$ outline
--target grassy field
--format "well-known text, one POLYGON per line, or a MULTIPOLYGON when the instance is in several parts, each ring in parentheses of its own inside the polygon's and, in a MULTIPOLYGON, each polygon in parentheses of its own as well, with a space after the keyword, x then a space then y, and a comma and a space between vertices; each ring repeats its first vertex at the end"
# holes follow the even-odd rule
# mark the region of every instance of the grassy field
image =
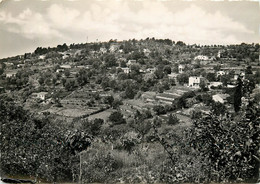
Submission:
POLYGON ((89 116, 88 119, 91 120, 98 118, 106 120, 114 110, 112 109, 108 109, 104 111, 99 113, 95 114, 89 116))

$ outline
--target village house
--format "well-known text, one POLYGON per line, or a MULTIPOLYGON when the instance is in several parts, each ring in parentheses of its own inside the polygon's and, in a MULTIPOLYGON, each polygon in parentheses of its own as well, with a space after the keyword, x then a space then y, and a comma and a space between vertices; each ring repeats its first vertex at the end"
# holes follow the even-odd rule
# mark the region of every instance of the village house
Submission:
POLYGON ((128 67, 122 67, 121 70, 122 68, 123 72, 127 74, 131 73, 131 69, 128 67))
POLYGON ((6 78, 8 78, 15 77, 17 73, 17 71, 13 70, 11 71, 6 71, 6 78))
POLYGON ((118 52, 120 53, 124 53, 123 49, 119 49, 118 52))
POLYGON ((145 73, 145 70, 143 69, 139 69, 140 74, 141 73, 145 73))
POLYGON ((207 85, 207 82, 205 78, 203 77, 192 76, 190 77, 189 78, 189 82, 188 86, 194 88, 199 88, 200 87, 200 83, 204 81, 207 85))
POLYGON ((209 60, 209 57, 204 55, 199 55, 195 57, 194 60, 209 60))
POLYGON ((60 68, 63 69, 71 69, 71 65, 61 65, 60 68))
POLYGON ((235 71, 234 78, 234 80, 237 80, 239 76, 241 79, 245 79, 245 72, 241 71, 235 71))
POLYGON ((217 73, 217 77, 220 76, 222 76, 226 74, 226 72, 224 71, 218 71, 217 73))
POLYGON ((76 56, 80 56, 82 54, 82 50, 76 50, 73 56, 76 57, 76 56))
POLYGON ((155 98, 158 102, 167 104, 171 105, 174 100, 180 97, 185 93, 192 90, 188 89, 190 88, 184 87, 176 87, 176 88, 169 90, 165 91, 162 93, 157 94, 155 97, 155 98))
POLYGON ((100 50, 100 51, 102 54, 107 53, 107 49, 105 47, 101 47, 100 50))
POLYGON ((45 59, 46 56, 45 55, 41 55, 37 58, 39 59, 43 59, 41 60, 45 59))
POLYGON ((202 65, 206 65, 212 62, 210 61, 212 60, 199 60, 199 64, 202 65))
POLYGON ((217 54, 217 57, 221 58, 222 54, 224 51, 225 50, 219 50, 217 54))
POLYGON ((154 73, 156 70, 156 68, 148 68, 145 70, 149 73, 154 73))
POLYGON ((20 68, 24 68, 25 66, 25 64, 18 64, 17 67, 20 68))
POLYGON ((219 102, 223 104, 227 102, 227 97, 231 96, 228 94, 215 94, 217 95, 213 95, 212 98, 215 102, 219 102))
POLYGON ((171 105, 172 103, 176 98, 175 96, 170 95, 163 93, 161 94, 156 95, 156 100, 159 102, 171 105))
POLYGON ((130 65, 136 64, 136 60, 127 60, 129 61, 125 64, 128 66, 132 66, 130 65))
POLYGON ((40 92, 38 93, 33 93, 32 96, 33 98, 42 99, 40 100, 45 100, 46 98, 46 94, 47 96, 48 92, 40 92))
POLYGON ((149 49, 143 49, 144 54, 147 58, 151 52, 149 49))
POLYGON ((64 69, 58 69, 57 68, 56 73, 60 73, 64 71, 64 69))
POLYGON ((10 62, 6 62, 4 63, 6 67, 7 68, 11 68, 15 65, 14 64, 10 62))
POLYGON ((227 84, 227 88, 235 88, 237 86, 232 84, 227 84))
POLYGON ((120 46, 118 43, 111 43, 109 50, 110 52, 114 52, 118 50, 120 46))
POLYGON ((71 54, 67 53, 62 55, 62 59, 66 59, 67 58, 71 56, 69 55, 71 54))
POLYGON ((178 71, 180 74, 184 72, 184 70, 185 66, 183 65, 179 65, 178 67, 178 71))
POLYGON ((209 88, 214 87, 224 86, 223 85, 223 83, 221 82, 210 82, 209 87, 208 85, 209 88))
POLYGON ((84 69, 88 67, 84 65, 78 65, 74 67, 77 67, 75 68, 84 69))

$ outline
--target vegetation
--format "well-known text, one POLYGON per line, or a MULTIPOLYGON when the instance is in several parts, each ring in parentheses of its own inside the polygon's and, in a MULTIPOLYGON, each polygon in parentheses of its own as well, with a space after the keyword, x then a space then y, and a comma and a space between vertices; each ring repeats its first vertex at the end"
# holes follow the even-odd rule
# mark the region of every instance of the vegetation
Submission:
POLYGON ((53 48, 45 48, 39 47, 32 53, 0 60, 0 90, 1 156, 0 165, 4 175, 11 176, 35 177, 42 181, 55 182, 76 182, 80 179, 83 184, 87 182, 163 183, 255 182, 259 176, 259 100, 259 91, 256 87, 260 80, 260 72, 257 66, 259 49, 259 44, 221 45, 202 46, 198 45, 187 45, 183 42, 164 39, 147 38, 143 40, 110 41, 101 43, 63 44, 53 48), (201 76, 202 82, 193 88, 187 85, 191 76, 201 76), (211 58, 207 60, 193 59, 200 54, 211 58), (179 66, 183 66, 184 70, 179 72, 179 66))

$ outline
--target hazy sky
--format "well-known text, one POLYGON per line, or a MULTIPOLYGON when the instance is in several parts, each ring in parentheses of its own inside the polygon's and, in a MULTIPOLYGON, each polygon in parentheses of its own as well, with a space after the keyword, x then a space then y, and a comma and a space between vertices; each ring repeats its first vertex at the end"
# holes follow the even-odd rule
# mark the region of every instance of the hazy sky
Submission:
POLYGON ((194 43, 201 44, 231 44, 244 42, 249 43, 260 43, 260 8, 258 0, 252 1, 206 1, 150 0, 44 0, 3 0, 0 4, 0 58, 22 54, 26 52, 33 52, 38 46, 51 47, 63 44, 92 42, 97 40, 102 41, 107 41, 111 39, 123 40, 134 39, 144 39, 148 37, 163 38, 169 38, 176 41, 180 40, 190 44, 194 43))

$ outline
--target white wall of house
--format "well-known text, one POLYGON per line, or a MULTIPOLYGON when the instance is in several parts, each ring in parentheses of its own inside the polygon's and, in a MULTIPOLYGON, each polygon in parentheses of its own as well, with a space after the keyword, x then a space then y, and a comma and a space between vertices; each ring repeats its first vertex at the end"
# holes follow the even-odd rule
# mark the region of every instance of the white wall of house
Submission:
POLYGON ((200 55, 197 56, 193 59, 198 60, 208 60, 210 58, 208 56, 200 55))
POLYGON ((217 76, 221 76, 226 74, 226 72, 224 71, 218 71, 217 74, 217 76))
POLYGON ((178 67, 178 71, 179 73, 183 73, 184 71, 184 66, 183 65, 179 65, 178 67))
POLYGON ((131 73, 131 69, 127 67, 123 67, 125 68, 120 68, 122 69, 124 73, 128 74, 131 73))
POLYGON ((189 87, 199 88, 200 80, 201 82, 201 77, 191 76, 193 77, 189 77, 189 87))

